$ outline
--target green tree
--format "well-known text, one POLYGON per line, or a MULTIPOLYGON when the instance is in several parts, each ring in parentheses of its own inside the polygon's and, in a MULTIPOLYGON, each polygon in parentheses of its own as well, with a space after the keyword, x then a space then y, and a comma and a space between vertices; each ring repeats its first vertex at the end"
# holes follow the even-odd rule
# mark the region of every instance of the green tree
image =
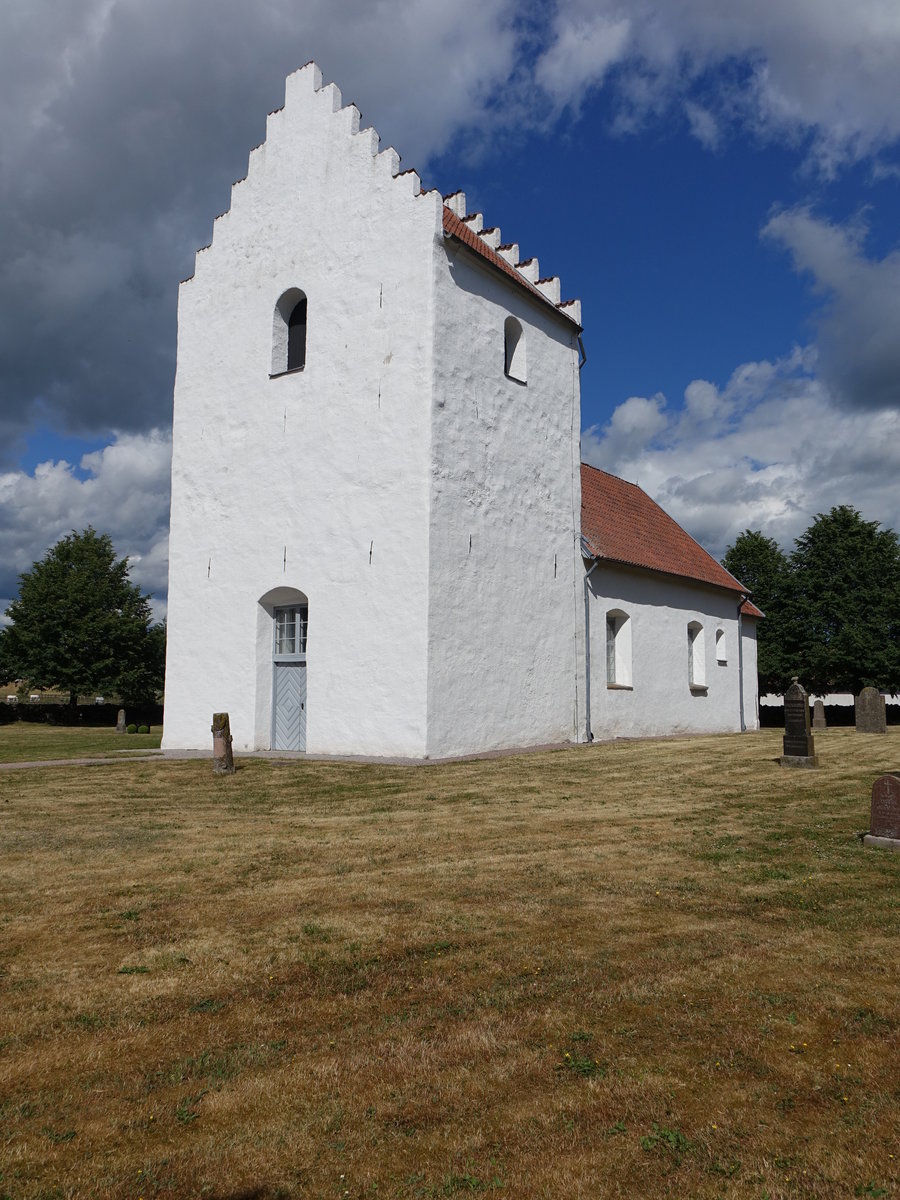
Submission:
POLYGON ((757 645, 760 692, 783 692, 798 669, 791 633, 791 569, 789 559, 773 539, 750 529, 743 531, 725 554, 722 565, 750 591, 754 602, 766 616, 759 624, 757 645))
POLYGON ((150 700, 162 686, 160 642, 164 648, 165 634, 152 630, 149 598, 130 582, 127 557, 117 561, 110 537, 89 527, 80 534, 73 531, 49 550, 45 556, 19 577, 20 593, 6 611, 12 623, 0 637, 0 661, 12 677, 26 677, 34 687, 58 687, 68 692, 72 706, 79 692, 113 692, 126 701, 150 700))
POLYGON ((850 691, 856 694, 868 684, 893 691, 900 689, 900 545, 895 531, 879 528, 879 522, 865 521, 856 509, 844 504, 818 516, 798 540, 791 558, 791 618, 801 680, 810 692, 850 691))

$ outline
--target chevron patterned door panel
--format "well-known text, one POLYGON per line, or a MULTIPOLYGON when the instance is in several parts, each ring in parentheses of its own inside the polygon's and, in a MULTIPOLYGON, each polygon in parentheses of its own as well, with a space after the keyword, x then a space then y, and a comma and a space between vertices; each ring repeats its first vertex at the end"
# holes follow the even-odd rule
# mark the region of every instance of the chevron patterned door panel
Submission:
POLYGON ((306 663, 275 663, 274 667, 273 728, 273 749, 283 750, 306 751, 306 663))

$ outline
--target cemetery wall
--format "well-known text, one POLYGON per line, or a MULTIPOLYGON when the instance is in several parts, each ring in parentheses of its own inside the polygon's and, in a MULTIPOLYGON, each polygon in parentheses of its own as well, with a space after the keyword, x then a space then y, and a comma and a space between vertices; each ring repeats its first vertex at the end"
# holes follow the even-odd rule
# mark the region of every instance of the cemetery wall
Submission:
MULTIPOLYGON (((21 703, 14 705, 8 704, 0 705, 0 725, 18 721, 61 726, 78 726, 115 729, 120 705, 106 704, 89 704, 72 707, 66 704, 50 703, 21 703)), ((147 703, 128 706, 126 711, 128 723, 142 724, 159 726, 163 721, 163 705, 147 703)))
MULTIPOLYGON (((824 710, 827 727, 844 728, 855 726, 855 711, 852 704, 825 703, 824 710)), ((760 726, 766 728, 784 728, 784 705, 770 702, 760 705, 760 726)), ((900 706, 888 702, 885 707, 886 720, 887 726, 900 725, 900 706)), ((810 704, 811 720, 813 712, 813 704, 810 704)))

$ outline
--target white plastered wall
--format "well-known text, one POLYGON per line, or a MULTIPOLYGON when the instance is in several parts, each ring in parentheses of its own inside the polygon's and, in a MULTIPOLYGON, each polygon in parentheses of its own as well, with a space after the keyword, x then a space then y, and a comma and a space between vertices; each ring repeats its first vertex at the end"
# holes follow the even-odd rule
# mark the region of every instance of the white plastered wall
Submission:
MULTIPOLYGON (((601 563, 589 578, 591 702, 591 726, 595 740, 617 736, 654 736, 684 733, 739 731, 741 727, 737 608, 738 594, 647 571, 601 563), (628 613, 631 638, 631 687, 608 687, 606 649, 606 614, 610 609, 628 613), (701 624, 705 667, 705 690, 690 687, 688 673, 688 626, 692 621, 701 624), (724 630, 728 661, 719 663, 716 652, 716 631, 724 630)), ((744 721, 747 730, 758 728, 755 620, 743 618, 744 721)))
POLYGON ((257 602, 276 587, 292 588, 308 596, 307 748, 310 752, 424 755, 426 744, 428 536, 431 346, 433 328, 432 247, 442 219, 439 195, 421 195, 415 174, 396 176, 398 159, 391 149, 378 155, 374 131, 360 131, 357 110, 341 107, 340 93, 310 65, 287 79, 285 108, 269 116, 266 142, 251 153, 247 178, 234 186, 230 210, 215 222, 212 246, 198 254, 195 275, 181 287, 174 421, 169 613, 164 748, 210 746, 210 713, 228 710, 236 749, 265 748, 271 743, 271 617, 257 602), (283 291, 300 287, 308 297, 307 363, 304 370, 270 379, 274 308, 283 291))
POLYGON ((578 646, 581 562, 575 538, 580 524, 580 412, 577 329, 452 239, 438 239, 435 248, 436 310, 433 409, 429 625, 428 754, 438 756, 522 745, 578 740, 578 646), (504 322, 512 314, 524 327, 527 383, 504 375, 504 322))

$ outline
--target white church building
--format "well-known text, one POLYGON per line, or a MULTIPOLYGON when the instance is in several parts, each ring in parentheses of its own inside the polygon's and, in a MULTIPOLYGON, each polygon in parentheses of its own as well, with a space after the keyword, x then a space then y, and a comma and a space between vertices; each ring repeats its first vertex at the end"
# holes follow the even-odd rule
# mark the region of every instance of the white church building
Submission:
POLYGON ((372 129, 360 129, 360 114, 311 63, 287 79, 285 107, 269 115, 265 142, 251 152, 248 170, 180 292, 174 414, 167 667, 163 748, 209 747, 211 713, 229 711, 235 748, 420 758, 619 736, 757 728, 756 610, 742 586, 637 487, 580 462, 581 305, 560 299, 560 283, 466 209, 465 196, 426 191, 372 129))

